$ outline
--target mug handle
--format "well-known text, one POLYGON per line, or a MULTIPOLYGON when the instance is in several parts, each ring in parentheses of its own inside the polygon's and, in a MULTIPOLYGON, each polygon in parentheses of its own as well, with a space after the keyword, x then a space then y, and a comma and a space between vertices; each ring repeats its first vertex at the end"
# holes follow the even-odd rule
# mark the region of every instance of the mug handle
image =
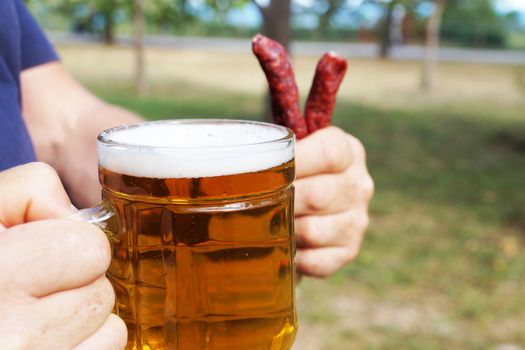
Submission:
POLYGON ((111 243, 118 243, 119 240, 117 235, 119 231, 117 225, 118 220, 110 220, 116 216, 115 210, 113 207, 108 201, 104 200, 100 205, 91 208, 83 209, 67 217, 67 219, 89 223, 96 225, 104 231, 108 237, 111 243))

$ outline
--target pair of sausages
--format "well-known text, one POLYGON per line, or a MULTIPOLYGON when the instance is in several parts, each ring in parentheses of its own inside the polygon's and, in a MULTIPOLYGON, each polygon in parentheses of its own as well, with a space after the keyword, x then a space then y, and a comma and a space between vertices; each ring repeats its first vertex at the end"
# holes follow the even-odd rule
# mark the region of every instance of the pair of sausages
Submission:
POLYGON ((336 95, 347 69, 347 63, 345 59, 332 52, 324 54, 318 64, 310 92, 306 104, 304 117, 301 111, 299 93, 292 67, 291 59, 283 46, 277 42, 262 35, 256 35, 252 41, 252 48, 265 74, 269 84, 273 116, 275 123, 291 128, 295 133, 298 140, 330 124, 336 100, 336 95))

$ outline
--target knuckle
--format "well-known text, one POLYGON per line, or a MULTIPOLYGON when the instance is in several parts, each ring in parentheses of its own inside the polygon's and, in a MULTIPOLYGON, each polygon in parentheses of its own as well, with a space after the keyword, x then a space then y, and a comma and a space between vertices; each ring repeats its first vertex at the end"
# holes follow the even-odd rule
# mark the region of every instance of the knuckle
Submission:
POLYGON ((360 228, 361 233, 364 233, 368 227, 370 223, 370 219, 368 213, 364 213, 366 214, 362 215, 359 225, 359 230, 360 228))
POLYGON ((298 227, 297 228, 297 234, 299 238, 303 245, 308 246, 317 245, 318 237, 317 231, 318 225, 310 218, 306 217, 296 221, 298 227))
POLYGON ((363 190, 367 199, 370 200, 372 197, 375 191, 375 185, 374 181, 370 175, 368 173, 363 179, 363 185, 362 183, 363 190))
POLYGON ((116 340, 115 343, 115 348, 118 349, 122 349, 126 348, 128 335, 127 334, 127 327, 123 320, 119 317, 114 314, 109 315, 113 319, 114 327, 114 332, 116 340))
POLYGON ((355 244, 349 245, 345 247, 344 252, 345 252, 342 259, 342 266, 344 266, 356 259, 359 253, 359 243, 355 244))
POLYGON ((110 282, 105 276, 96 281, 90 301, 89 309, 91 314, 96 315, 109 315, 115 303, 115 295, 114 291, 110 282))
POLYGON ((349 146, 348 146, 351 150, 354 159, 359 161, 363 161, 366 157, 366 152, 365 148, 363 144, 360 140, 353 136, 348 134, 347 143, 348 141, 349 146))
MULTIPOLYGON (((93 260, 97 262, 96 266, 102 271, 106 271, 109 266, 111 258, 111 251, 109 242, 106 236, 103 231, 98 228, 94 225, 90 224, 82 223, 83 227, 84 235, 86 242, 83 243, 85 244, 84 248, 86 252, 93 260)), ((79 239, 83 240, 82 238, 79 239)))
POLYGON ((369 216, 367 210, 363 209, 359 209, 354 212, 350 213, 346 218, 344 224, 344 228, 343 228, 345 240, 344 242, 348 244, 352 244, 356 241, 361 239, 369 224, 369 216))
POLYGON ((102 280, 103 281, 102 296, 106 298, 104 299, 108 302, 107 303, 111 310, 112 309, 115 303, 115 292, 111 283, 107 277, 103 277, 102 280))
POLYGON ((79 319, 74 321, 83 323, 94 331, 102 325, 107 320, 111 313, 115 304, 115 294, 109 281, 106 277, 101 276, 90 284, 74 290, 76 294, 74 298, 74 304, 71 311, 79 319))
POLYGON ((349 150, 348 143, 346 139, 346 134, 342 130, 334 127, 328 137, 323 138, 321 144, 323 161, 328 171, 332 171, 334 172, 341 171, 347 168, 349 164, 349 150))
POLYGON ((26 172, 31 178, 42 181, 61 182, 58 174, 54 168, 48 164, 43 162, 35 162, 24 165, 26 172))
POLYGON ((104 233, 98 228, 95 225, 86 223, 69 220, 60 220, 66 226, 58 227, 63 233, 61 237, 66 249, 73 251, 78 252, 84 260, 90 262, 91 269, 102 274, 106 271, 110 263, 111 256, 110 245, 108 240, 104 233))
POLYGON ((313 187, 313 186, 307 191, 307 204, 310 211, 315 212, 320 212, 326 209, 330 204, 333 198, 333 194, 330 186, 326 186, 322 187, 317 186, 313 187))

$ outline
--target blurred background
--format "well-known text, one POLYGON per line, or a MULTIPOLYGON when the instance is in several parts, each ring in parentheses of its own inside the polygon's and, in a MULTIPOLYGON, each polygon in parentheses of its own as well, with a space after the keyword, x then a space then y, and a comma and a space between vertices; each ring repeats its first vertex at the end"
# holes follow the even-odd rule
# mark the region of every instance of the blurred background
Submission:
POLYGON ((147 118, 201 117, 264 118, 266 81, 251 51, 250 37, 261 31, 287 45, 293 54, 296 76, 303 99, 307 96, 318 58, 326 51, 335 49, 349 58, 349 71, 339 93, 333 122, 361 139, 367 148, 369 166, 377 188, 371 207, 371 226, 357 260, 328 280, 303 279, 298 288, 300 332, 296 350, 398 349, 474 349, 525 350, 525 151, 525 0, 513 0, 115 0, 31 0, 27 3, 58 48, 64 62, 74 75, 105 100, 132 109, 147 118))

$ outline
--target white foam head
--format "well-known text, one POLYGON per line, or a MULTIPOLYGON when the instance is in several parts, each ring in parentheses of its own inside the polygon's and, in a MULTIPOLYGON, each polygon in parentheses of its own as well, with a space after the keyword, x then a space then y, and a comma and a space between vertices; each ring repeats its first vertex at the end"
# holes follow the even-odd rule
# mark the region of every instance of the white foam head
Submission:
POLYGON ((160 178, 192 178, 218 176, 254 172, 278 166, 292 159, 294 155, 294 140, 290 135, 288 129, 270 124, 243 121, 213 120, 181 120, 146 123, 109 129, 99 136, 98 147, 99 165, 113 172, 139 177, 160 178))

